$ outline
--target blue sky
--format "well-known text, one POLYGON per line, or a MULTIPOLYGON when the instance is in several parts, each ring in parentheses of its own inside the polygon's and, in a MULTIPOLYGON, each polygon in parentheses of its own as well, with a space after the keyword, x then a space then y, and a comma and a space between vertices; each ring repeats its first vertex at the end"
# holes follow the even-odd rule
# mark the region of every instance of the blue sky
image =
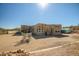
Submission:
POLYGON ((79 4, 74 4, 76 3, 73 4, 69 3, 71 4, 66 3, 64 4, 65 3, 61 4, 62 3, 58 4, 52 3, 53 4, 48 4, 46 8, 40 8, 42 7, 37 4, 33 3, 28 3, 24 4, 23 2, 23 4, 19 3, 20 4, 16 3, 16 4, 11 3, 13 4, 8 3, 10 4, 0 4, 0 27, 7 28, 12 28, 22 25, 20 24, 33 25, 39 23, 54 24, 62 24, 64 26, 76 25, 79 24, 79 4))

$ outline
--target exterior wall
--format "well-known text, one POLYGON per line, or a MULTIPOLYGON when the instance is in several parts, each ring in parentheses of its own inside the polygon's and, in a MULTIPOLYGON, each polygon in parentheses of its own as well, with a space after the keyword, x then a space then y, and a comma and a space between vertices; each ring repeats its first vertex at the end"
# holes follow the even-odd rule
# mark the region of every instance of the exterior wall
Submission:
POLYGON ((27 26, 25 25, 21 25, 21 32, 27 32, 27 26))
POLYGON ((61 25, 50 25, 42 24, 38 24, 34 26, 34 33, 38 35, 45 35, 45 33, 48 35, 56 35, 61 34, 61 27, 62 29, 61 25))
POLYGON ((59 24, 57 25, 52 25, 52 30, 53 34, 52 32, 53 35, 57 35, 61 34, 61 30, 62 26, 59 24))
POLYGON ((44 24, 37 24, 34 26, 34 30, 33 33, 37 35, 44 35, 46 30, 46 25, 44 24))
POLYGON ((26 32, 24 33, 32 32, 33 28, 32 30, 32 26, 22 25, 21 26, 21 32, 26 32))

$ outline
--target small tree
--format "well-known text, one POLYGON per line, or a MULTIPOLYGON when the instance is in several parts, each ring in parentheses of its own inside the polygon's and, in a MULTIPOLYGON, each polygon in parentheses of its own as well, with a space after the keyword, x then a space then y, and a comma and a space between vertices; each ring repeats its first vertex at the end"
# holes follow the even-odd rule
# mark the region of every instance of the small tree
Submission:
POLYGON ((27 43, 29 43, 31 38, 31 36, 32 35, 28 34, 28 38, 26 40, 27 43))

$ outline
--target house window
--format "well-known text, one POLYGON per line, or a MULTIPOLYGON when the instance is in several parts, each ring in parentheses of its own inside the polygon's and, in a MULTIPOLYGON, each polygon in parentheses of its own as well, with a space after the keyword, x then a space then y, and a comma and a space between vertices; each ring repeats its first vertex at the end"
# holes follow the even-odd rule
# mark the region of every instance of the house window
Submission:
POLYGON ((61 32, 59 31, 54 31, 57 32, 61 32))
POLYGON ((38 32, 39 32, 38 28, 37 31, 38 32))
POLYGON ((60 32, 59 30, 58 32, 60 32))
POLYGON ((55 32, 57 32, 56 30, 55 32))
POLYGON ((38 28, 37 31, 38 33, 38 28))
POLYGON ((40 28, 39 29, 38 27, 37 32, 40 32, 40 28))
POLYGON ((42 31, 43 33, 43 30, 42 31))

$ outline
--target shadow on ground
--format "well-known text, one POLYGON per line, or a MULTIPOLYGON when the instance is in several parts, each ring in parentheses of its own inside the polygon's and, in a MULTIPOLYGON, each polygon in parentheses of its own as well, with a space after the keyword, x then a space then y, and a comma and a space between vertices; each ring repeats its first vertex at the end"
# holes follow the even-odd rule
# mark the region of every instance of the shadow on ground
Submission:
POLYGON ((61 38, 66 37, 70 37, 67 35, 62 35, 64 34, 60 35, 56 35, 44 36, 40 35, 42 36, 32 35, 33 38, 38 39, 48 38, 53 37, 61 38))
POLYGON ((18 42, 13 46, 19 46, 25 44, 30 44, 26 42, 22 42, 20 41, 18 42))
POLYGON ((13 46, 18 46, 26 43, 18 42, 13 46))

